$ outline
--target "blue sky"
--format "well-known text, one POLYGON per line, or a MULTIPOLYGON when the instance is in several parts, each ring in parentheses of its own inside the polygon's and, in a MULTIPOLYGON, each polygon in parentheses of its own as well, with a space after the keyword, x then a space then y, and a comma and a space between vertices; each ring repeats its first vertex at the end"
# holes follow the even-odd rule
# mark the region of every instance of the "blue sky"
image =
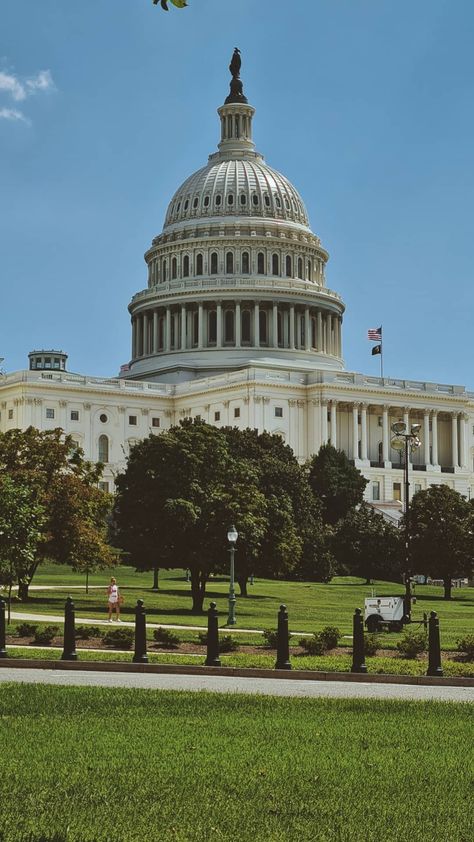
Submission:
POLYGON ((164 13, 149 0, 2 0, 0 15, 0 354, 8 371, 25 367, 28 350, 47 346, 67 350, 70 370, 113 376, 130 355, 129 299, 147 284, 143 254, 162 226, 167 204, 180 182, 205 163, 218 141, 217 109, 228 93, 228 64, 235 45, 242 49, 244 90, 256 110, 254 138, 269 164, 284 173, 304 196, 312 227, 330 253, 327 284, 342 294, 347 307, 343 330, 345 363, 350 370, 379 374, 379 358, 371 356, 366 330, 383 324, 385 375, 474 386, 470 349, 474 298, 473 248, 474 144, 474 4, 469 0, 189 0, 189 8, 164 13))

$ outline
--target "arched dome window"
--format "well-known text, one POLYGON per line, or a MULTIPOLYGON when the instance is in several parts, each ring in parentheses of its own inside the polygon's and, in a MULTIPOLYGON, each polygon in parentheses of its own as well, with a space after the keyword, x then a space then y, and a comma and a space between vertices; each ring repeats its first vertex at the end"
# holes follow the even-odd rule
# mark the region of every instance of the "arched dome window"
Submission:
POLYGON ((288 210, 290 210, 290 204, 288 198, 285 197, 285 208, 288 210))
POLYGON ((233 274, 234 270, 234 257, 233 253, 229 251, 226 255, 226 274, 233 274))
POLYGON ((210 198, 209 196, 205 196, 204 201, 204 207, 207 208, 209 207, 210 202, 210 198))
POLYGON ((216 344, 217 338, 217 314, 215 310, 211 310, 208 314, 208 344, 216 344))
POLYGON ((292 277, 292 260, 290 255, 286 255, 286 276, 288 277, 292 277))
POLYGON ((303 279, 303 262, 302 258, 298 258, 298 265, 297 263, 298 269, 298 278, 303 279))
POLYGON ((184 204, 184 211, 187 211, 189 207, 189 200, 186 200, 184 204))
POLYGON ((171 278, 176 280, 177 276, 177 261, 176 257, 172 257, 171 270, 171 278))
POLYGON ((233 194, 228 194, 227 199, 228 205, 232 206, 234 202, 234 198, 233 194))
POLYGON ((311 262, 309 259, 307 262, 307 279, 310 281, 312 281, 312 269, 311 262))
POLYGON ((166 282, 167 280, 167 262, 165 258, 162 262, 162 278, 163 282, 166 282))
POLYGON ((276 276, 280 275, 279 264, 279 258, 278 254, 274 253, 272 256, 272 274, 276 276))
POLYGON ((251 344, 251 315, 249 310, 243 310, 241 316, 241 338, 242 344, 251 344))
POLYGON ((234 322, 234 310, 226 310, 224 320, 224 341, 227 343, 232 343, 235 341, 234 322))
POLYGON ((265 274, 265 257, 263 252, 259 252, 257 256, 257 270, 258 274, 265 274))
POLYGON ((202 254, 198 254, 196 258, 196 275, 201 276, 199 275, 203 275, 203 256, 202 254))
POLYGON ((281 207, 281 202, 280 198, 276 193, 275 195, 275 200, 276 206, 279 210, 281 207))
POLYGON ((185 255, 183 259, 183 277, 189 277, 190 262, 189 257, 188 255, 185 255))
POLYGON ((210 274, 217 274, 218 270, 218 257, 217 252, 212 252, 211 255, 211 269, 210 274))
POLYGON ((252 197, 252 201, 254 206, 258 206, 259 204, 259 199, 257 194, 253 194, 252 197))
POLYGON ((193 209, 196 209, 198 206, 199 201, 198 197, 195 197, 193 201, 193 209))
POLYGON ((247 201, 247 198, 245 194, 243 192, 240 196, 240 204, 243 206, 245 206, 247 201))
POLYGON ((270 206, 270 198, 268 194, 265 194, 264 199, 265 205, 268 209, 270 206))
POLYGON ((259 324, 260 344, 268 344, 267 316, 267 312, 263 310, 259 310, 259 324))
POLYGON ((177 205, 176 211, 177 215, 180 211, 181 207, 181 201, 179 201, 177 205))
POLYGON ((245 274, 249 274, 250 272, 250 263, 249 252, 245 251, 242 254, 242 273, 245 274))
POLYGON ((220 194, 217 194, 215 198, 215 202, 216 206, 220 206, 222 198, 220 194))
POLYGON ((99 436, 98 443, 98 461, 104 463, 109 463, 109 440, 107 435, 103 435, 99 436))

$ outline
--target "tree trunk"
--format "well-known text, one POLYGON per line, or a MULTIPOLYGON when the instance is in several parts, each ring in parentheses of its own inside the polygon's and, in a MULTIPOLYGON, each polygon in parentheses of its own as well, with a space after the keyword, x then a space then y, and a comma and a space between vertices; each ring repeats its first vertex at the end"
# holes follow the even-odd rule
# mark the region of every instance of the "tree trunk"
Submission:
POLYGON ((366 577, 366 581, 365 584, 367 585, 371 585, 372 583, 372 578, 368 577, 366 577))
POLYGON ((20 581, 18 587, 18 596, 20 601, 27 601, 29 596, 29 582, 20 581))
POLYGON ((159 581, 158 579, 159 569, 158 565, 153 568, 153 583, 152 590, 154 591, 158 591, 159 589, 159 581))
POLYGON ((195 570, 191 570, 191 583, 192 605, 192 613, 203 613, 203 604, 205 596, 207 577, 203 571, 195 570))
POLYGON ((237 579, 239 585, 240 591, 240 596, 243 597, 248 597, 247 586, 247 576, 243 576, 243 577, 237 579))
POLYGON ((449 600, 452 598, 451 593, 452 585, 451 578, 450 576, 443 579, 444 583, 444 598, 445 600, 449 600))

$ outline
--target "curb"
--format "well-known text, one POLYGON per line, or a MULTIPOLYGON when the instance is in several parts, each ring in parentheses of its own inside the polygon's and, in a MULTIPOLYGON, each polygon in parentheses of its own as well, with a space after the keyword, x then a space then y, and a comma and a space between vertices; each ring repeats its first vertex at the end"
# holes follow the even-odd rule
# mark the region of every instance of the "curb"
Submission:
POLYGON ((388 674, 375 674, 371 675, 352 673, 321 672, 306 670, 288 670, 242 669, 231 667, 209 667, 205 666, 127 663, 115 662, 59 661, 0 658, 0 668, 23 668, 44 670, 118 672, 137 674, 161 674, 221 676, 250 678, 348 682, 353 683, 417 685, 425 686, 474 687, 474 678, 466 677, 408 676, 388 674))

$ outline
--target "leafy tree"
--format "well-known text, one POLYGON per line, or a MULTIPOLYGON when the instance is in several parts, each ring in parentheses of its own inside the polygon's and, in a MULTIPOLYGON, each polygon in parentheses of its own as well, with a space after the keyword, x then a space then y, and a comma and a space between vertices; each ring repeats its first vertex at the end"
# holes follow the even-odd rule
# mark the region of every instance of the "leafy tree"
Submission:
POLYGON ((8 622, 10 622, 11 600, 11 595, 13 584, 24 580, 30 565, 33 563, 41 537, 41 531, 45 524, 46 518, 43 507, 36 501, 34 489, 21 483, 16 483, 9 475, 5 474, 0 477, 0 583, 8 586, 8 622))
POLYGON ((198 420, 185 419, 178 427, 173 427, 158 437, 153 435, 137 444, 131 451, 125 472, 118 477, 115 516, 120 544, 138 569, 148 569, 159 560, 158 567, 180 567, 190 569, 193 612, 202 611, 207 581, 211 572, 226 569, 227 531, 232 521, 236 523, 240 536, 238 550, 249 565, 256 557, 265 529, 266 502, 258 487, 255 471, 249 461, 232 455, 223 431, 198 420))
POLYGON ((363 501, 363 493, 368 482, 358 469, 351 465, 345 453, 336 449, 327 443, 322 446, 317 454, 312 457, 307 466, 309 482, 313 492, 321 502, 323 520, 328 524, 334 525, 350 511, 363 501))
POLYGON ((62 430, 58 429, 41 432, 30 426, 26 431, 14 429, 0 435, 0 471, 2 475, 10 477, 15 486, 25 488, 44 514, 44 518, 39 529, 40 535, 33 555, 23 567, 18 580, 20 598, 27 599, 29 585, 39 564, 46 558, 71 565, 75 569, 82 569, 84 564, 106 565, 113 563, 115 556, 107 541, 107 517, 112 499, 97 487, 102 471, 102 465, 94 465, 84 460, 82 451, 76 445, 70 436, 65 436, 62 430))
POLYGON ((410 558, 412 570, 444 580, 444 599, 451 599, 451 578, 471 575, 474 568, 474 507, 462 495, 445 485, 433 485, 429 489, 415 493, 410 505, 409 516, 409 538, 410 558))
POLYGON ((332 542, 333 551, 340 571, 365 578, 368 585, 374 578, 396 581, 400 581, 401 571, 401 559, 402 543, 400 530, 385 520, 382 515, 366 504, 362 504, 358 509, 352 509, 337 525, 332 542))

